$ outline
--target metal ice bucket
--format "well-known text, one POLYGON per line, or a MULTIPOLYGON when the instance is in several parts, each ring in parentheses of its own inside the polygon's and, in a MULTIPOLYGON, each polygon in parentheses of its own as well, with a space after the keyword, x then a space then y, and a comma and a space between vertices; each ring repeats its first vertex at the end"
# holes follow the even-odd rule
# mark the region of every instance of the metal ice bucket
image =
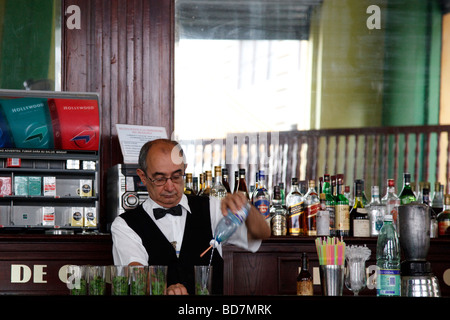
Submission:
POLYGON ((424 204, 416 203, 412 203, 404 205, 400 205, 398 209, 399 229, 400 238, 399 238, 401 246, 405 259, 409 261, 415 261, 426 260, 430 244, 430 218, 429 207, 424 204))

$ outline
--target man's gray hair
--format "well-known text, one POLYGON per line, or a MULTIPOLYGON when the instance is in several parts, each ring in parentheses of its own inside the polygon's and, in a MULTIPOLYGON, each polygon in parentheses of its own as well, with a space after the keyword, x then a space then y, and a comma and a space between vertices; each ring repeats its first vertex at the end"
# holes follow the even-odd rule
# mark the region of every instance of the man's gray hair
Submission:
POLYGON ((146 160, 149 150, 150 152, 151 147, 157 144, 162 143, 168 144, 173 146, 171 153, 172 161, 177 164, 186 163, 184 152, 180 144, 176 141, 168 139, 155 139, 157 140, 148 141, 142 146, 139 154, 138 163, 140 169, 147 173, 147 169, 148 169, 146 160))

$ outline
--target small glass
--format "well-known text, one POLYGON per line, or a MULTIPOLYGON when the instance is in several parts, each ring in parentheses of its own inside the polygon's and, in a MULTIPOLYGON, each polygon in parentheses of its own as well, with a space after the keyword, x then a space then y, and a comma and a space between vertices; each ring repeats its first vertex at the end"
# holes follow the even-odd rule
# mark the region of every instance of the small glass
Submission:
POLYGON ((149 266, 150 290, 150 294, 153 295, 163 295, 166 293, 167 283, 167 266, 157 265, 156 265, 149 266))
POLYGON ((115 266, 111 266, 111 280, 112 284, 111 289, 111 294, 114 295, 128 295, 129 289, 129 267, 126 265, 113 265, 115 266))
POLYGON ((209 295, 211 294, 212 284, 212 277, 213 267, 211 266, 194 266, 195 276, 195 294, 198 295, 209 295))
POLYGON ((346 287, 354 293, 354 296, 358 296, 359 292, 365 288, 366 286, 367 279, 366 275, 365 260, 360 258, 355 258, 351 259, 346 259, 347 264, 345 272, 345 283, 346 287))
POLYGON ((67 286, 70 291, 70 295, 87 295, 87 286, 88 280, 86 269, 87 271, 87 266, 79 265, 69 265, 67 268, 67 286))
POLYGON ((148 294, 148 268, 147 266, 143 266, 139 265, 141 266, 130 266, 129 268, 130 286, 130 295, 144 295, 148 294))
POLYGON ((88 288, 89 288, 88 293, 90 295, 105 295, 106 283, 106 266, 89 266, 88 269, 88 277, 89 281, 88 288))

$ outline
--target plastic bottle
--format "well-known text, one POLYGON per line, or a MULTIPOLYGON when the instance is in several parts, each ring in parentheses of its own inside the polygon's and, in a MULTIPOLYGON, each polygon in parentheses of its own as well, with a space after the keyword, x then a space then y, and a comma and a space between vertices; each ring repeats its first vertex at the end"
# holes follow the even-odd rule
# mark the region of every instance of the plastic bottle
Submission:
POLYGON ((397 233, 392 221, 392 217, 389 213, 385 215, 385 220, 378 236, 376 256, 377 262, 377 296, 400 296, 400 287, 401 283, 400 270, 400 248, 397 233))
POLYGON ((248 203, 235 213, 229 210, 227 215, 222 218, 217 225, 214 232, 214 239, 211 240, 210 245, 214 248, 218 247, 221 243, 226 241, 247 218, 250 208, 250 204, 248 203))

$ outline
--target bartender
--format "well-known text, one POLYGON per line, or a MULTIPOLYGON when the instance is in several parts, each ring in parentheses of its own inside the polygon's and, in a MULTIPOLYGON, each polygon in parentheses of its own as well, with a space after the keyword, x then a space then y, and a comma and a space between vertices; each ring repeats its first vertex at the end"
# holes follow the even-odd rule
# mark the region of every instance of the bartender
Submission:
MULTIPOLYGON (((168 265, 167 281, 168 285, 166 293, 170 295, 194 294, 194 265, 209 265, 211 254, 200 256, 203 251, 208 248, 213 237, 213 231, 223 215, 227 215, 228 210, 236 211, 249 201, 243 194, 229 194, 221 200, 213 197, 193 196, 184 196, 184 177, 186 166, 183 150, 176 141, 165 139, 158 139, 145 143, 140 151, 138 175, 148 191, 149 198, 141 205, 116 217, 111 227, 113 243, 113 256, 115 265, 168 265)), ((262 239, 270 237, 270 230, 264 218, 255 207, 251 206, 246 223, 240 226, 227 242, 253 252, 258 250, 262 239)), ((223 293, 223 263, 221 245, 212 256, 213 274, 213 286, 212 293, 219 294, 223 293)))

